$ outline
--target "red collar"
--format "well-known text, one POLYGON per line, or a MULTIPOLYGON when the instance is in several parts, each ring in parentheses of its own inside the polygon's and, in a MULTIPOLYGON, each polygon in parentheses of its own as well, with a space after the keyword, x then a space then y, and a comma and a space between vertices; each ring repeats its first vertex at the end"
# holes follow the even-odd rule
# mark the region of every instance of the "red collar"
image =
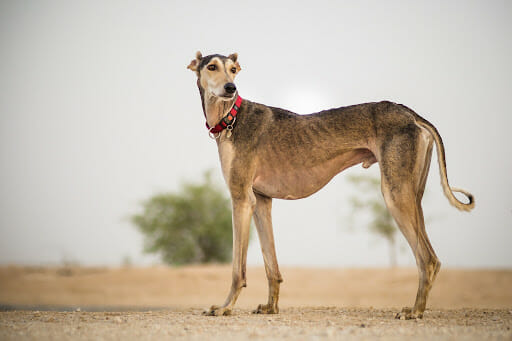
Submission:
POLYGON ((233 106, 226 116, 223 117, 217 125, 211 128, 206 121, 206 126, 209 131, 210 136, 214 138, 219 138, 215 134, 222 132, 225 128, 231 131, 236 120, 236 117, 240 108, 242 101, 242 97, 238 96, 233 106))

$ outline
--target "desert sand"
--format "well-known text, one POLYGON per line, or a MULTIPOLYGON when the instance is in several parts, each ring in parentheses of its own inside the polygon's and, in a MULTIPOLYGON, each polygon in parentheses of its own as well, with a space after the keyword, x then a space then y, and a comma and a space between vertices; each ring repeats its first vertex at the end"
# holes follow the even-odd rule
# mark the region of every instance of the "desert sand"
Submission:
POLYGON ((410 306, 414 301, 417 285, 417 271, 412 268, 380 269, 319 269, 281 268, 284 281, 281 287, 280 315, 254 315, 250 312, 260 303, 265 303, 267 290, 263 267, 248 268, 248 287, 243 290, 232 316, 220 317, 202 317, 202 311, 211 305, 222 303, 228 291, 231 275, 229 266, 220 265, 175 268, 162 266, 143 268, 33 267, 0 267, 0 340, 103 339, 107 340, 184 339, 203 340, 250 339, 364 339, 378 337, 393 339, 491 339, 512 340, 512 270, 476 270, 442 269, 431 293, 424 319, 408 321, 394 320, 394 314, 404 306, 410 306))

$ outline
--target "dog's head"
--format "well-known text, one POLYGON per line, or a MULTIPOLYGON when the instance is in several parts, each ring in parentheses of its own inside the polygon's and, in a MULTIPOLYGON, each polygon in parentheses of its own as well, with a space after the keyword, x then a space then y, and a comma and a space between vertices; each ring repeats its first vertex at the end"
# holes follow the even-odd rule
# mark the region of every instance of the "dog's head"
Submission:
POLYGON ((198 85, 210 96, 214 96, 224 100, 231 100, 236 94, 236 87, 234 83, 234 78, 241 69, 241 68, 237 60, 238 56, 236 52, 227 57, 225 56, 216 54, 203 57, 199 50, 196 54, 196 58, 189 63, 188 68, 195 72, 198 77, 198 85))

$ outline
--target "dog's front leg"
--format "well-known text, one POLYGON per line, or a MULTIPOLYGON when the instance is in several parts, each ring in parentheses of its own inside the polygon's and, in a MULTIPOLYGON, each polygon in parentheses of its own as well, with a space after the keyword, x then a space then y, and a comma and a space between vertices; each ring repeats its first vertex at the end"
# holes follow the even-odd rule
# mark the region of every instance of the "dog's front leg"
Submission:
POLYGON ((225 303, 221 306, 213 306, 204 314, 213 316, 230 315, 233 307, 239 295, 242 288, 246 286, 246 264, 250 223, 254 209, 256 200, 253 193, 251 193, 241 198, 235 198, 232 194, 233 220, 233 260, 232 283, 230 291, 225 303))
POLYGON ((260 304, 252 313, 261 314, 275 314, 279 313, 278 303, 280 283, 283 281, 279 269, 276 254, 274 240, 271 214, 272 204, 272 199, 258 194, 256 194, 257 201, 254 216, 255 223, 259 237, 264 260, 266 273, 268 281, 268 304, 260 304))

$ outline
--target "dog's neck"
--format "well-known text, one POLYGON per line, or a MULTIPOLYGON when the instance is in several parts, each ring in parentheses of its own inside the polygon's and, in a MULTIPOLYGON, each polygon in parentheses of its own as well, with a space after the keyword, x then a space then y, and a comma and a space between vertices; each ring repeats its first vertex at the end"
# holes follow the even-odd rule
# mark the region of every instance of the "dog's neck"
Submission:
POLYGON ((214 127, 227 113, 233 106, 236 100, 237 96, 236 94, 233 99, 223 100, 216 96, 204 90, 200 85, 198 80, 198 86, 201 98, 202 105, 204 114, 207 122, 210 127, 214 127))

